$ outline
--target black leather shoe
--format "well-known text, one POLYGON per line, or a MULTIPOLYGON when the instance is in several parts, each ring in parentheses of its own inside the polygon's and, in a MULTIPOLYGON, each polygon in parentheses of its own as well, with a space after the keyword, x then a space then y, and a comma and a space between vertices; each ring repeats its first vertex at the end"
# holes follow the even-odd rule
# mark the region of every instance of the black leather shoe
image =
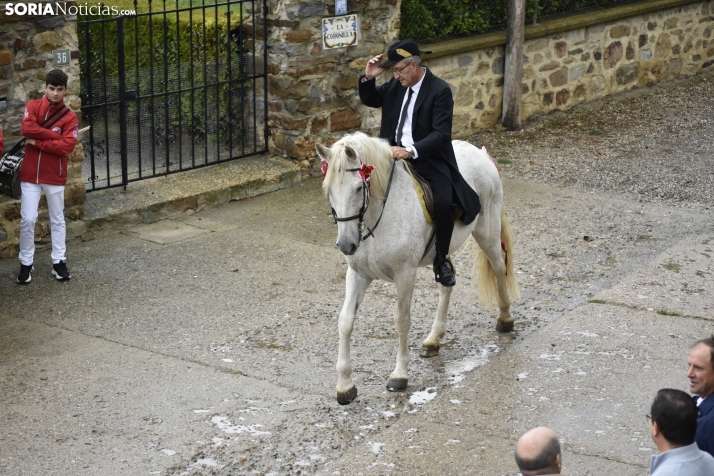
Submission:
POLYGON ((444 286, 451 287, 455 285, 456 281, 454 273, 449 265, 448 261, 444 260, 436 267, 435 280, 444 286))

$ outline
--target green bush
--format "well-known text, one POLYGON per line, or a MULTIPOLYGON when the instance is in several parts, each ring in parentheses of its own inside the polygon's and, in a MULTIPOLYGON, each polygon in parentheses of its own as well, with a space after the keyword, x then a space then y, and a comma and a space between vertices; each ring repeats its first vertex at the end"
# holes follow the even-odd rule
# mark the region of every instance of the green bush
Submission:
MULTIPOLYGON (((505 29, 507 20, 508 0, 403 0, 401 6, 401 26, 400 39, 412 38, 421 43, 425 42, 486 33, 505 29)), ((589 10, 600 9, 633 2, 638 0, 526 0, 526 24, 533 23, 534 19, 538 21, 557 16, 562 16, 589 10)))
MULTIPOLYGON (((126 71, 160 65, 165 62, 172 64, 195 62, 201 62, 221 56, 227 56, 228 48, 232 48, 231 54, 236 56, 239 52, 238 39, 229 35, 227 18, 221 18, 218 23, 205 23, 168 17, 164 19, 159 15, 130 17, 124 19, 124 62, 126 71), (164 52, 164 41, 168 50, 164 52)), ((86 59, 88 51, 91 62, 82 62, 92 66, 91 77, 117 76, 119 63, 117 21, 111 20, 93 23, 84 23, 80 21, 77 28, 81 55, 86 59)), ((235 29, 240 21, 236 15, 231 22, 231 29, 235 29)))

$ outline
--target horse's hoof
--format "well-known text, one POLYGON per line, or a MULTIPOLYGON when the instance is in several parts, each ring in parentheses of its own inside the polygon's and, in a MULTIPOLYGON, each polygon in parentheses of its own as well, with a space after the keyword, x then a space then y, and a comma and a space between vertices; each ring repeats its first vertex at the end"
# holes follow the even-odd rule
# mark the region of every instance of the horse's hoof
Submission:
POLYGON ((357 392, 356 385, 349 390, 345 392, 337 392, 337 402, 341 405, 347 405, 353 402, 357 396, 357 392))
POLYGON ((391 392, 402 392, 406 391, 408 384, 408 379, 400 378, 396 378, 394 379, 390 379, 387 384, 387 390, 391 392))
POLYGON ((508 333, 512 331, 513 331, 514 325, 514 321, 505 321, 498 320, 497 322, 496 331, 500 333, 508 333))
POLYGON ((423 344, 419 354, 421 357, 428 358, 436 356, 439 354, 440 346, 438 345, 427 345, 423 344))

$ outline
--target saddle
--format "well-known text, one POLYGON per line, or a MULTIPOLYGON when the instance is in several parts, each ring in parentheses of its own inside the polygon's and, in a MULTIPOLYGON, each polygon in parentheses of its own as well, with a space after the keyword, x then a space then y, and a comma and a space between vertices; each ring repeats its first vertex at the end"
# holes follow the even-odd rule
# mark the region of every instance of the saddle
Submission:
MULTIPOLYGON (((426 220, 429 226, 434 226, 433 214, 434 212, 434 202, 432 189, 428 182, 419 174, 412 164, 407 161, 401 161, 404 165, 405 169, 409 173, 413 180, 415 190, 419 199, 426 220)), ((455 222, 461 217, 464 211, 458 204, 452 204, 452 209, 455 222)))

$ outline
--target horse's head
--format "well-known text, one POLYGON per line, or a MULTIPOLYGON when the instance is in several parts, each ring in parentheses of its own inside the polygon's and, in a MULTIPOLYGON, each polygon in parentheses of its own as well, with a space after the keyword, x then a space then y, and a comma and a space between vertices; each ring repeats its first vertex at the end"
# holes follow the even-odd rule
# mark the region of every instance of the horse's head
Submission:
POLYGON ((316 150, 322 162, 323 180, 323 188, 330 201, 333 215, 338 226, 337 246, 344 255, 352 255, 356 252, 361 240, 361 222, 368 203, 369 197, 368 189, 369 171, 365 178, 364 167, 353 147, 339 143, 335 144, 331 150, 317 143, 316 150))

